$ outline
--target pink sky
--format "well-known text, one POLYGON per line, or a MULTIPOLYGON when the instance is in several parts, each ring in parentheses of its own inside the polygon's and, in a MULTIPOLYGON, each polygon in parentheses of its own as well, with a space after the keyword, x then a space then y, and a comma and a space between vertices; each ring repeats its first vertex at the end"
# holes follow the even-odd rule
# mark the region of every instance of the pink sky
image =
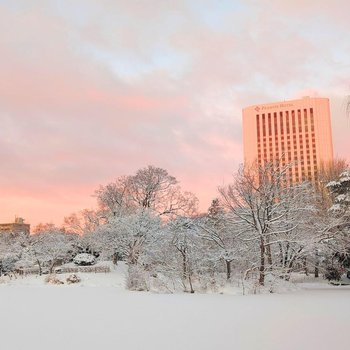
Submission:
POLYGON ((12 221, 15 215, 24 216, 33 226, 39 222, 62 222, 65 215, 96 205, 92 194, 99 184, 105 184, 121 175, 128 175, 149 164, 165 168, 179 180, 184 189, 194 192, 199 197, 201 210, 205 210, 217 193, 217 186, 227 183, 242 160, 241 109, 247 105, 291 99, 306 95, 328 97, 331 101, 335 153, 350 160, 350 121, 345 114, 344 104, 350 92, 350 49, 347 1, 245 1, 178 0, 120 1, 116 0, 34 1, 0 1, 0 161, 0 222, 12 221))

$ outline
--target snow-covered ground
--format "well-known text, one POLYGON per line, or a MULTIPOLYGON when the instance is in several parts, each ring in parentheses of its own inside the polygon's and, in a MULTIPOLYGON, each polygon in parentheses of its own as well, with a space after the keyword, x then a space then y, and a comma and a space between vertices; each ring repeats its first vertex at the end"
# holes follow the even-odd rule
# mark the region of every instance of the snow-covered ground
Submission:
MULTIPOLYGON (((193 350, 220 349, 298 350, 347 348, 349 342, 350 312, 350 287, 331 287, 326 284, 309 283, 296 292, 284 294, 268 294, 244 296, 236 296, 224 294, 159 294, 124 291, 124 268, 121 264, 116 271, 108 274, 78 274, 83 278, 80 285, 49 286, 44 284, 44 277, 34 277, 20 278, 0 286, 0 350, 51 350, 142 349, 146 350, 189 349, 193 350)), ((65 276, 59 275, 63 281, 65 276)))

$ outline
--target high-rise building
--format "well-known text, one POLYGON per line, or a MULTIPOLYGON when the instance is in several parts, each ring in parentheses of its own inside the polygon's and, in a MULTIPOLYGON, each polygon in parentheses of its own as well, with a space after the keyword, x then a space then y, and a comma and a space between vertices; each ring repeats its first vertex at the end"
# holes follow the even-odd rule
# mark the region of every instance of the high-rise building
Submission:
POLYGON ((279 160, 284 165, 289 163, 293 164, 288 171, 289 178, 294 182, 298 182, 307 179, 312 181, 316 179, 322 162, 327 163, 333 160, 333 151, 329 99, 325 98, 314 98, 306 97, 302 99, 251 106, 243 109, 243 126, 244 160, 247 165, 256 162, 261 165, 267 162, 279 160))

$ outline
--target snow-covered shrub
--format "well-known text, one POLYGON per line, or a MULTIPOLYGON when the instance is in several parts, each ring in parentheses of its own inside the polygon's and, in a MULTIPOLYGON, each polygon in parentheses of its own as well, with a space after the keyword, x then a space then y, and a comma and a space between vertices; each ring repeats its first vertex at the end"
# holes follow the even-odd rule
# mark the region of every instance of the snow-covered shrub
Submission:
POLYGON ((149 279, 148 272, 147 272, 141 267, 137 265, 130 265, 128 269, 128 272, 126 281, 126 285, 127 289, 134 291, 149 291, 149 279))
POLYGON ((335 267, 329 266, 329 268, 328 266, 324 275, 324 278, 330 281, 339 281, 341 278, 341 272, 335 267))
POLYGON ((45 282, 51 284, 60 285, 64 284, 64 282, 60 280, 53 274, 50 275, 49 275, 45 278, 45 282))
POLYGON ((67 282, 67 284, 72 284, 79 283, 81 280, 76 274, 72 274, 68 276, 66 280, 67 282))
POLYGON ((18 262, 18 257, 14 254, 6 254, 4 258, 1 260, 0 265, 0 275, 3 274, 8 274, 12 273, 15 269, 16 265, 17 260, 18 262))
POLYGON ((76 255, 73 260, 73 261, 76 265, 83 266, 87 266, 94 265, 96 261, 94 255, 86 253, 82 253, 77 255, 76 255))
POLYGON ((150 288, 152 292, 163 293, 174 293, 175 291, 175 286, 174 282, 173 285, 169 279, 162 274, 158 274, 154 273, 150 276, 150 288))
POLYGON ((223 288, 224 288, 226 284, 230 285, 233 281, 233 277, 228 281, 225 275, 221 273, 222 274, 217 274, 213 276, 206 274, 201 275, 198 281, 199 286, 197 288, 202 292, 217 292, 223 288))

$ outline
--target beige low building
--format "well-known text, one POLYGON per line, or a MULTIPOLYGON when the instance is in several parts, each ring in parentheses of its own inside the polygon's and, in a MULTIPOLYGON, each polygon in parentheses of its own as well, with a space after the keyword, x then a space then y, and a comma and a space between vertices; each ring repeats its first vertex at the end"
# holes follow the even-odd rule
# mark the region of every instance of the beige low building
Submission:
POLYGON ((15 217, 15 222, 11 223, 4 223, 0 224, 0 232, 22 233, 28 234, 29 236, 30 232, 30 224, 26 224, 24 223, 24 219, 19 217, 15 217))

